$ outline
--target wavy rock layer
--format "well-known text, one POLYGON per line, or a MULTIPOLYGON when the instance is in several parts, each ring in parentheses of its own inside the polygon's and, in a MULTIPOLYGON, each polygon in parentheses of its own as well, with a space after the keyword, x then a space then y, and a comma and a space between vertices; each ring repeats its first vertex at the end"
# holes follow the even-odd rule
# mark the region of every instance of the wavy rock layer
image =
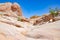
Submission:
POLYGON ((56 22, 42 25, 36 28, 34 26, 33 29, 29 30, 29 27, 28 29, 24 28, 18 28, 12 25, 11 25, 4 23, 0 22, 0 40, 60 40, 60 21, 58 21, 56 22), (28 30, 28 31, 27 32, 27 30, 28 30))

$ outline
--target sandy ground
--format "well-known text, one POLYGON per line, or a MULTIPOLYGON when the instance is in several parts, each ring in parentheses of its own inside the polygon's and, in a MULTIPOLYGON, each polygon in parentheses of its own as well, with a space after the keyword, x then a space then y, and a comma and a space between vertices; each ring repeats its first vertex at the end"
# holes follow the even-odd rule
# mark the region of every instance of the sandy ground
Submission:
POLYGON ((35 28, 33 27, 31 30, 29 30, 30 28, 27 28, 27 27, 26 28, 19 28, 12 25, 6 24, 6 23, 2 23, 2 22, 0 22, 0 40, 60 40, 60 21, 57 21, 52 23, 46 23, 46 24, 37 27, 36 25, 35 28), (27 28, 27 29, 26 29, 27 28))

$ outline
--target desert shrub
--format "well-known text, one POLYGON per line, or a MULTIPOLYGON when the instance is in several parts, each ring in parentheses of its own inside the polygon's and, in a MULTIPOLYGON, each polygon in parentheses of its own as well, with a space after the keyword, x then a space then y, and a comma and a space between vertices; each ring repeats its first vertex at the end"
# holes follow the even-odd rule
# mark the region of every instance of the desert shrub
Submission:
POLYGON ((59 10, 57 8, 53 9, 50 8, 49 12, 51 12, 49 13, 55 17, 56 16, 58 16, 58 12, 59 10))
POLYGON ((30 19, 37 18, 41 16, 33 15, 35 16, 30 17, 30 19))
POLYGON ((18 21, 21 21, 21 17, 19 15, 17 18, 18 21))

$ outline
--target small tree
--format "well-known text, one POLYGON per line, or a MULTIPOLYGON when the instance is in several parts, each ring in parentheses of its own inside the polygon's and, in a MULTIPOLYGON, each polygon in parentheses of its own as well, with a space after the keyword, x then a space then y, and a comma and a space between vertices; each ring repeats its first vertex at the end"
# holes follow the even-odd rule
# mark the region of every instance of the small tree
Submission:
POLYGON ((50 13, 53 17, 58 16, 58 12, 59 10, 57 8, 53 9, 50 8, 49 13, 50 11, 50 13))

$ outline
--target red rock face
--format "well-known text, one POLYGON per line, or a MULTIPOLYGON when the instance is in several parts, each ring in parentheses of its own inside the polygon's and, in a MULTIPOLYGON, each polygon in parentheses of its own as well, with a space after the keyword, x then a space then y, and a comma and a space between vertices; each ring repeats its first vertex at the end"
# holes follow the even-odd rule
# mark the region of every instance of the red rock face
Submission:
POLYGON ((44 17, 41 18, 45 21, 44 22, 50 21, 50 19, 53 19, 53 16, 49 15, 45 15, 44 17))
POLYGON ((46 23, 44 22, 54 22, 55 20, 55 19, 52 15, 48 14, 50 15, 45 15, 40 18, 37 19, 36 17, 37 20, 35 20, 34 25, 46 23))
MULTIPOLYGON (((0 6, 0 12, 4 12, 3 11, 5 12, 10 11, 15 12, 18 16, 22 16, 22 12, 21 9, 18 4, 13 4, 8 2, 6 3, 5 3, 1 5, 0 6)), ((10 14, 11 14, 11 13, 10 12, 10 14)))
POLYGON ((22 12, 20 7, 16 4, 12 4, 11 9, 13 11, 17 11, 17 15, 20 16, 22 16, 22 12))
POLYGON ((7 8, 3 5, 0 6, 0 11, 5 11, 6 9, 7 8))

